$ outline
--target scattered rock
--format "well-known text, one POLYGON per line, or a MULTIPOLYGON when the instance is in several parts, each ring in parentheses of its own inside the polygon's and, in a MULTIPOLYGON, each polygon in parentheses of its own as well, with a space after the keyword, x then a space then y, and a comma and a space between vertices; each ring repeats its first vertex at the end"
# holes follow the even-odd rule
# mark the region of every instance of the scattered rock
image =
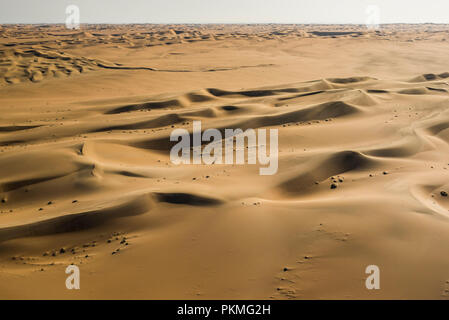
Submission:
POLYGON ((441 196, 446 197, 448 196, 447 192, 443 191, 440 192, 441 196))
POLYGON ((332 183, 330 187, 330 189, 336 189, 337 187, 338 186, 334 183, 332 183))

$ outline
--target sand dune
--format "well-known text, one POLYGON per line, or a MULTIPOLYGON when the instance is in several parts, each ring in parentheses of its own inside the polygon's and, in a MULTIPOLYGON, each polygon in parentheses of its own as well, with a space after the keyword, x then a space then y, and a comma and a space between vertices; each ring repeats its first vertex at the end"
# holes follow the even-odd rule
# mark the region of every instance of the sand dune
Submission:
POLYGON ((356 26, 296 26, 282 25, 229 26, 85 25, 81 31, 67 31, 61 26, 2 26, 0 33, 0 298, 178 298, 199 299, 223 298, 290 299, 317 298, 444 298, 448 297, 449 257, 445 239, 449 240, 449 160, 448 63, 441 59, 447 52, 447 25, 391 25, 373 33, 356 26), (181 128, 192 132, 193 121, 201 120, 203 129, 279 129, 279 170, 275 176, 259 176, 259 165, 175 165, 170 161, 171 131, 181 128), (365 290, 365 266, 376 263, 382 271, 382 291, 365 290), (65 290, 65 268, 72 263, 81 267, 81 291, 65 290))

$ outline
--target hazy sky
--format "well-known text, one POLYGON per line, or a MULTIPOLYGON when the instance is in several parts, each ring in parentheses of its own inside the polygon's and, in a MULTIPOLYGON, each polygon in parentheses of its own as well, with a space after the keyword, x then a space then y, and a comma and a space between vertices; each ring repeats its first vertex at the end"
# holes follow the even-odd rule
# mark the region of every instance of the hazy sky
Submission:
POLYGON ((449 0, 296 0, 0 0, 0 23, 63 23, 66 17, 65 9, 68 4, 76 4, 80 9, 80 23, 270 23, 365 23, 367 18, 366 8, 370 5, 377 5, 380 10, 380 23, 406 22, 411 23, 429 22, 442 23, 449 23, 449 0))

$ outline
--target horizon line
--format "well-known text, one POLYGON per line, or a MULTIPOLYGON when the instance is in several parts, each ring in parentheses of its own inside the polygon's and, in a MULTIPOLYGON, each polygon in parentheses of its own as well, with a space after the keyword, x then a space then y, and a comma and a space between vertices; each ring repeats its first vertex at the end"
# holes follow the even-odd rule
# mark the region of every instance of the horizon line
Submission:
MULTIPOLYGON (((168 22, 80 22, 80 25, 224 25, 222 24, 231 25, 355 25, 357 26, 366 25, 366 23, 333 23, 311 22, 306 23, 304 22, 299 23, 295 22, 172 22, 174 23, 168 22)), ((0 22, 0 25, 65 25, 65 22, 0 22)), ((440 25, 449 25, 449 22, 389 22, 387 23, 379 23, 379 25, 396 25, 400 24, 405 25, 423 25, 427 24, 440 25)))

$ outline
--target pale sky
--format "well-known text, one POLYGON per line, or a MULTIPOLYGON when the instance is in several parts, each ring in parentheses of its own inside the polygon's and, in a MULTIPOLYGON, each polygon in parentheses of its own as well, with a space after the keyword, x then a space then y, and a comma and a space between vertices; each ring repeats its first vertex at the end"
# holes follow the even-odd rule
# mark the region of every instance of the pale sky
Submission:
POLYGON ((422 23, 426 22, 441 23, 449 23, 449 0, 296 0, 0 0, 0 23, 64 23, 66 18, 65 9, 67 5, 74 4, 80 8, 80 23, 330 23, 365 24, 368 14, 366 10, 369 5, 377 5, 380 10, 380 23, 422 23))

